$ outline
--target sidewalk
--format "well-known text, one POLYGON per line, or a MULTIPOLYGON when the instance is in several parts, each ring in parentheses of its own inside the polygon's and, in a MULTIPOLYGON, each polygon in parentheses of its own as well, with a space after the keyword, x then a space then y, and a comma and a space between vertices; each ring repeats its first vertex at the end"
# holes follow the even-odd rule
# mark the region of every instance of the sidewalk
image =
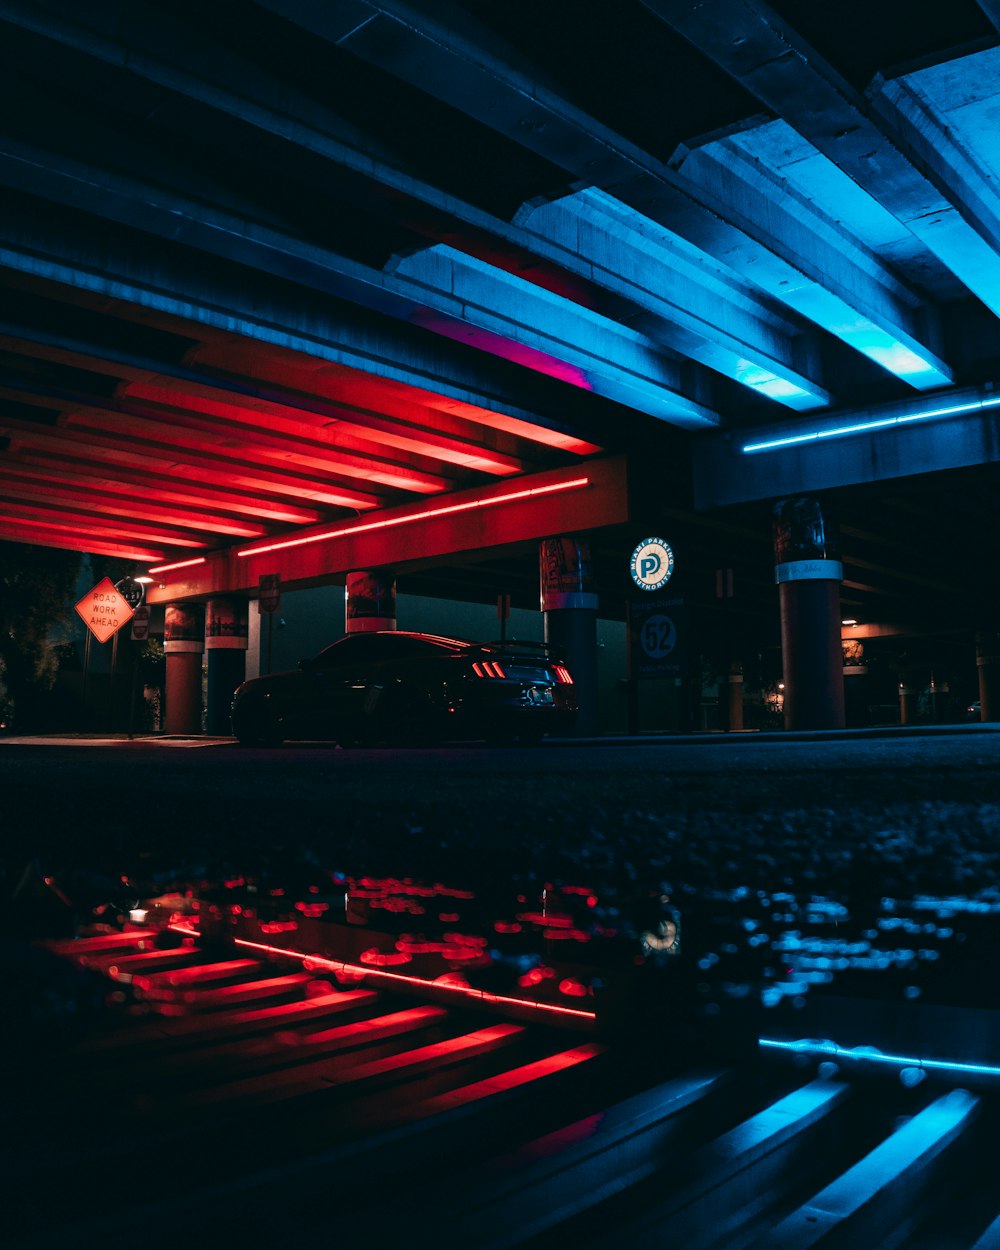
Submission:
MULTIPOLYGON (((620 734, 575 738, 551 738, 543 740, 542 747, 565 746, 619 746, 636 747, 661 745, 686 746, 762 742, 768 743, 842 741, 865 739, 923 738, 933 736, 957 736, 1000 733, 1000 721, 951 724, 925 724, 909 726, 885 726, 836 730, 750 730, 731 733, 718 731, 689 733, 645 732, 635 735, 620 734)), ((196 747, 236 746, 236 739, 231 736, 185 735, 141 735, 85 733, 57 733, 33 735, 0 735, 0 745, 43 746, 101 746, 130 745, 191 748, 196 747)))

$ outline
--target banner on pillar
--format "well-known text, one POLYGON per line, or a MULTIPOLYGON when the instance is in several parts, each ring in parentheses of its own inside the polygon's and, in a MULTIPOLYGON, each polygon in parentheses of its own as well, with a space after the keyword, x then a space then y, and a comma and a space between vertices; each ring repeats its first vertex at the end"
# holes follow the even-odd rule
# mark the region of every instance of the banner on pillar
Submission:
POLYGON ((541 605, 542 611, 573 608, 594 609, 598 608, 598 598, 594 590, 590 548, 588 541, 572 537, 542 539, 539 550, 541 605))
POLYGON ((824 514, 823 508, 816 498, 798 497, 778 501, 774 506, 772 528, 775 562, 778 566, 837 560, 835 528, 824 514))
POLYGON ((629 605, 630 672, 633 679, 678 678, 684 673, 687 630, 687 606, 683 597, 674 596, 632 601, 629 605))
POLYGON ((168 604, 165 609, 164 632, 164 650, 167 654, 189 652, 201 652, 204 648, 204 606, 196 603, 168 604))
POLYGON ((348 573, 346 580, 346 597, 345 614, 346 632, 361 632, 367 630, 394 630, 396 626, 396 582, 393 576, 372 572, 359 571, 348 573))
POLYGON ((230 649, 246 650, 248 646, 248 604, 245 599, 210 599, 207 605, 205 635, 205 650, 230 649))

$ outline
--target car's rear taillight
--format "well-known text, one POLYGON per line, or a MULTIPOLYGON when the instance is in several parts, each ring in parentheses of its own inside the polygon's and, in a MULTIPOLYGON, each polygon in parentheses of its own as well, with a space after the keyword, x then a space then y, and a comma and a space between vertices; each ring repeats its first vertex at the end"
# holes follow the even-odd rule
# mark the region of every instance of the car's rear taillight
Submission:
POLYGON ((498 662, 485 660, 472 663, 473 670, 477 677, 484 678, 505 679, 507 675, 502 666, 498 662))
POLYGON ((573 684, 573 679, 567 668, 561 664, 554 666, 554 671, 557 682, 563 684, 573 684))

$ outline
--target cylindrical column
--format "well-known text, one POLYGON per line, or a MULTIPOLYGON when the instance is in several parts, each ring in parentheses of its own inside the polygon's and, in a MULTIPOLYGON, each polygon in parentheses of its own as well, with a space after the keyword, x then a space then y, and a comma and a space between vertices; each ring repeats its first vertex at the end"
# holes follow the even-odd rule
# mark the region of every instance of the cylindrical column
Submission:
POLYGON ((213 735, 225 735, 231 733, 230 710, 233 692, 245 679, 249 624, 248 600, 238 597, 209 599, 206 609, 205 644, 207 676, 206 689, 206 731, 213 735))
POLYGON ((385 572, 357 571, 346 574, 345 633, 381 630, 393 630, 397 629, 396 606, 396 582, 394 576, 385 572))
POLYGON ((843 661, 841 645, 840 586, 843 565, 835 558, 831 537, 818 500, 801 498, 779 501, 774 510, 775 577, 779 590, 784 681, 784 728, 798 730, 843 728, 845 724, 843 661))
POLYGON ((164 732, 168 734, 195 734, 201 732, 201 673, 204 644, 204 605, 195 603, 167 604, 165 611, 164 649, 166 658, 164 732))
POLYGON ((905 676, 898 684, 899 710, 899 723, 903 726, 913 724, 917 716, 919 691, 914 687, 911 677, 905 676))
POLYGON ((540 568, 541 609, 543 613, 545 641, 564 656, 575 685, 579 710, 573 733, 577 736, 589 736, 597 731, 597 620, 598 598, 593 589, 593 578, 589 546, 586 540, 574 537, 542 539, 539 550, 540 568))
POLYGON ((734 662, 731 666, 727 681, 728 691, 728 710, 727 727, 730 732, 739 732, 744 730, 744 707, 743 700, 744 678, 740 665, 734 662))
POLYGON ((1000 719, 1000 634, 991 630, 978 631, 976 637, 976 657, 980 702, 980 719, 985 722, 1000 719))

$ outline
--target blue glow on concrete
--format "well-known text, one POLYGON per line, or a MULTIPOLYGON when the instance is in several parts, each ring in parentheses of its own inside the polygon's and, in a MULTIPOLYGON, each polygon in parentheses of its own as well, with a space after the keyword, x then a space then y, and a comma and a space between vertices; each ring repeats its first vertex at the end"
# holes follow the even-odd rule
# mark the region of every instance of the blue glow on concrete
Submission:
POLYGON ((866 1064, 883 1064, 894 1069, 904 1069, 913 1068, 933 1072, 988 1076, 1000 1078, 1000 1066, 985 1064, 887 1054, 872 1047, 845 1048, 831 1041, 807 1039, 788 1041, 760 1037, 757 1044, 763 1049, 779 1050, 807 1056, 860 1061, 866 1064))
POLYGON ((740 359, 731 373, 735 381, 754 390, 768 398, 799 410, 814 409, 819 402, 816 396, 786 377, 782 377, 749 361, 740 359))
POLYGON ((751 285, 736 278, 731 269, 670 230, 596 188, 587 188, 547 204, 522 206, 516 222, 555 249, 557 262, 579 268, 579 255, 588 258, 584 274, 657 314, 672 330, 664 340, 667 345, 776 402, 800 412, 830 406, 830 393, 792 367, 795 324, 764 303, 751 285))
POLYGON ((824 292, 817 296, 817 306, 815 310, 818 322, 855 350, 866 356, 880 367, 917 389, 929 390, 949 384, 953 379, 949 370, 928 351, 924 354, 917 350, 921 345, 911 338, 909 345, 891 331, 860 315, 847 320, 839 319, 833 306, 825 310, 825 317, 819 308, 820 303, 832 303, 831 293, 824 292))
POLYGON ((941 374, 931 363, 901 343, 896 342, 887 344, 873 344, 862 349, 874 362, 901 379, 919 386, 919 380, 926 376, 935 380, 928 385, 939 385, 941 374))
POLYGON ((869 431, 978 411, 1000 405, 1000 397, 991 399, 971 401, 950 406, 923 410, 917 412, 810 431, 762 442, 745 444, 740 450, 745 454, 749 454, 809 443, 837 437, 844 437, 869 431))

